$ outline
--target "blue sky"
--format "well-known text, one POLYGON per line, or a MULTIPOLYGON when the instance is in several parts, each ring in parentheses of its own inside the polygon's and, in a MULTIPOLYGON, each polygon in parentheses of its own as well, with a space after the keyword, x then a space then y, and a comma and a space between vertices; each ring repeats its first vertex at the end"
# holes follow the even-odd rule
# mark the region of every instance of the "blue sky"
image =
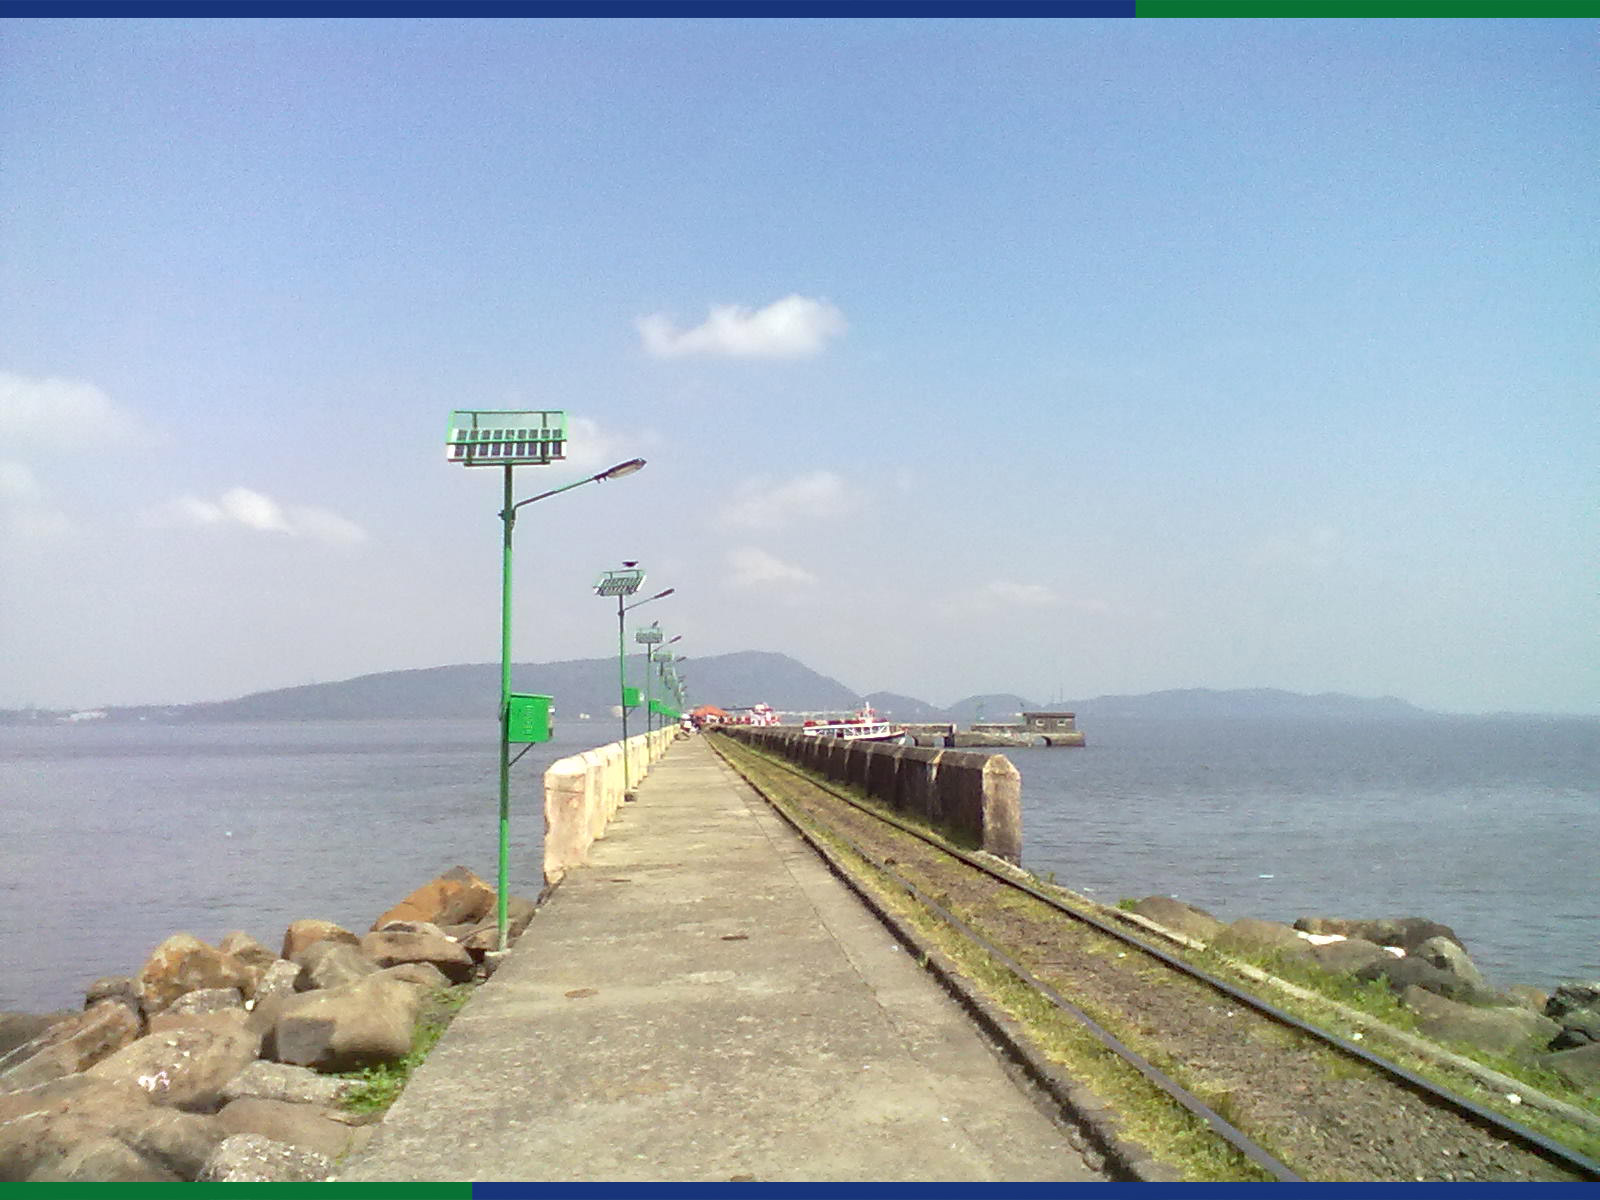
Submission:
POLYGON ((890 689, 943 703, 974 692, 1013 690, 1037 700, 1196 685, 1391 694, 1442 709, 1600 712, 1596 587, 1597 474, 1595 29, 1592 22, 11 21, 0 42, 0 706, 176 702, 498 654, 498 477, 445 464, 443 429, 453 407, 561 407, 574 423, 572 462, 518 471, 524 496, 642 454, 647 471, 526 508, 518 525, 517 658, 543 660, 607 654, 615 628, 588 587, 599 570, 635 558, 676 595, 649 608, 689 654, 782 650, 860 690, 890 689))

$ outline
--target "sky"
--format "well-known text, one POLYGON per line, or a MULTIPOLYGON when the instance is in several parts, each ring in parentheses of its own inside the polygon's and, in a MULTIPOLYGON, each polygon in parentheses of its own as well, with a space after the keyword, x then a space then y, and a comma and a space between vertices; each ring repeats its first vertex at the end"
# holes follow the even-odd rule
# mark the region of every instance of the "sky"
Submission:
POLYGON ((561 409, 572 430, 566 461, 516 470, 520 498, 643 456, 645 470, 528 505, 515 524, 515 659, 546 662, 615 652, 615 607, 591 589, 598 572, 634 560, 673 595, 630 614, 629 628, 656 619, 691 659, 742 650, 781 651, 861 692, 889 690, 941 704, 978 692, 1016 692, 1036 702, 1194 686, 1391 695, 1444 711, 1600 712, 1600 413, 1596 343, 1600 136, 1593 21, 10 21, 0 26, 0 707, 179 703, 402 669, 498 658, 501 473, 446 463, 445 425, 454 408, 561 409))

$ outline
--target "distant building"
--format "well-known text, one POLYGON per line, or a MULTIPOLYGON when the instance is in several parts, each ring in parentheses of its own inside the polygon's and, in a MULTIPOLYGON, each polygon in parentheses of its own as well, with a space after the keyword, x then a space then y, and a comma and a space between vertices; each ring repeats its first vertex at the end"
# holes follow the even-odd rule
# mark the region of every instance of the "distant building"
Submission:
POLYGON ((1022 712, 1023 725, 1025 732, 1042 734, 1076 732, 1075 712, 1063 711, 1022 712))

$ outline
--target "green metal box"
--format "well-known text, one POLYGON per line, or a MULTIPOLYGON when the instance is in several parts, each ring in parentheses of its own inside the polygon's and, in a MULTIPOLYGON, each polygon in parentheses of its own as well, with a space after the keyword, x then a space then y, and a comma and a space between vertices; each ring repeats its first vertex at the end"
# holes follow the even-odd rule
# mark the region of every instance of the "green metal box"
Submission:
POLYGON ((631 686, 623 686, 622 691, 623 704, 629 708, 634 708, 640 705, 642 698, 642 694, 639 688, 631 686))
POLYGON ((511 693, 509 697, 508 716, 508 743, 543 743, 552 738, 551 719, 552 697, 543 695, 511 693))

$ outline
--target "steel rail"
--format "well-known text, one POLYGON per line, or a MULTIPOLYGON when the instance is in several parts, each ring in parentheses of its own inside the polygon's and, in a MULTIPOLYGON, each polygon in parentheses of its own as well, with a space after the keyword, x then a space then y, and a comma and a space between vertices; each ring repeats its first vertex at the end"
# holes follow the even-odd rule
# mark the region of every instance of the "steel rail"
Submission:
POLYGON ((1033 897, 1053 909, 1147 955, 1275 1021, 1295 1029, 1377 1069, 1430 1102, 1439 1103, 1492 1132, 1503 1135, 1589 1179, 1600 1180, 1600 1163, 1533 1129, 1451 1091, 1347 1039, 1312 1024, 1120 928, 1073 907, 1024 880, 1018 879, 922 828, 871 807, 800 768, 757 747, 739 743, 770 764, 793 775, 867 815, 899 829, 1009 887, 1033 897))
MULTIPOLYGON (((1303 1178, 1172 1078, 1116 1037, 1083 1010, 1066 999, 997 946, 836 827, 827 824, 828 833, 885 876, 1022 981, 1076 1021, 1102 1045, 1126 1062, 1164 1094, 1202 1121, 1229 1144, 1279 1182, 1306 1182, 1303 1178)), ((730 763, 813 848, 827 857, 827 852, 797 818, 785 811, 785 806, 772 798, 736 764, 730 763)), ((822 787, 823 792, 836 795, 830 788, 822 787)), ((801 776, 807 783, 816 784, 814 780, 801 776)))

